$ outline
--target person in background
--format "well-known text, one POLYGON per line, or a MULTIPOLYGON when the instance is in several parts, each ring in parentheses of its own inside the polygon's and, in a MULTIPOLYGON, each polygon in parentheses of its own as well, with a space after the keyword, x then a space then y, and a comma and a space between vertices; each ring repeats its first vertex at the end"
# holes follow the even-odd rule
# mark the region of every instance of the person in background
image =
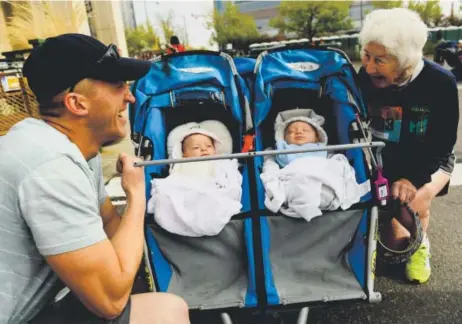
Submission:
POLYGON ((434 55, 433 61, 441 65, 444 65, 446 53, 450 52, 455 53, 457 49, 457 42, 453 41, 447 41, 443 38, 443 34, 441 30, 438 30, 436 33, 435 38, 436 36, 436 41, 434 55))
POLYGON ((185 47, 181 44, 177 36, 173 35, 170 39, 170 44, 166 46, 168 46, 167 50, 167 54, 183 52, 185 51, 185 47))

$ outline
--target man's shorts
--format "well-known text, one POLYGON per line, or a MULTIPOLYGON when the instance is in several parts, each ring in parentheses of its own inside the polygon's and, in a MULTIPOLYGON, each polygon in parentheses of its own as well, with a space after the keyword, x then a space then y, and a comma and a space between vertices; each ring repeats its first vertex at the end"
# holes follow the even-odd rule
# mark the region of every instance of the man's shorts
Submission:
POLYGON ((89 311, 78 299, 74 294, 70 293, 59 301, 48 305, 29 323, 32 324, 107 324, 129 324, 130 320, 131 302, 130 297, 126 306, 121 314, 116 318, 109 320, 98 317, 89 311))

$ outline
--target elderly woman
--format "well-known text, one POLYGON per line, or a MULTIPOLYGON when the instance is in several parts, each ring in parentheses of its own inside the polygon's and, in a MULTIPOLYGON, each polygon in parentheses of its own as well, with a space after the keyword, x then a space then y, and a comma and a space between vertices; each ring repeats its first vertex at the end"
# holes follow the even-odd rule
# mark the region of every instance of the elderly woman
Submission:
MULTIPOLYGON (((436 64, 423 58, 423 48, 427 40, 427 27, 415 12, 402 8, 375 10, 368 15, 359 37, 362 48, 362 67, 359 73, 359 83, 366 100, 372 121, 371 125, 374 138, 386 142, 386 147, 383 152, 384 172, 391 184, 391 195, 418 213, 425 233, 423 242, 419 248, 409 259, 406 265, 405 272, 407 279, 414 282, 423 283, 429 279, 431 273, 430 262, 430 245, 426 233, 428 228, 431 202, 437 196, 446 194, 455 161, 453 150, 456 141, 459 116, 457 85, 452 74, 436 64)), ((387 241, 391 248, 399 249, 408 244, 410 233, 394 219, 387 241)))

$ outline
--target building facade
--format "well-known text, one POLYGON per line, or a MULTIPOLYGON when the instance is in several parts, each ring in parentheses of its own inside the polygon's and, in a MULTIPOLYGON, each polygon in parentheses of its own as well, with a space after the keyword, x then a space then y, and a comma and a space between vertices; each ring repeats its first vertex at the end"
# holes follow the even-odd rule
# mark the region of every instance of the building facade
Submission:
POLYGON ((128 28, 133 29, 137 27, 137 22, 136 22, 134 5, 133 1, 121 1, 120 4, 121 9, 125 28, 128 28))
POLYGON ((353 24, 353 27, 355 31, 359 31, 362 27, 363 21, 368 12, 369 12, 373 10, 373 6, 371 2, 372 1, 364 0, 361 0, 357 1, 353 1, 351 5, 350 6, 350 18, 353 24))

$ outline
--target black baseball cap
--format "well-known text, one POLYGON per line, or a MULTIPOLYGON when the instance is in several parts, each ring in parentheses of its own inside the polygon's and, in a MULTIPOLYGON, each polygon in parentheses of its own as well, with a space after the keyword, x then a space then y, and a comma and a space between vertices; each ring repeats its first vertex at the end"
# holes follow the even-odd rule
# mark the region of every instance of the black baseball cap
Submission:
POLYGON ((95 38, 81 34, 65 34, 46 39, 44 43, 33 49, 23 66, 23 74, 27 79, 29 85, 39 102, 47 102, 65 89, 70 88, 83 79, 88 78, 106 81, 127 81, 139 79, 149 71, 151 65, 149 61, 120 57, 116 45, 107 46, 95 38))

